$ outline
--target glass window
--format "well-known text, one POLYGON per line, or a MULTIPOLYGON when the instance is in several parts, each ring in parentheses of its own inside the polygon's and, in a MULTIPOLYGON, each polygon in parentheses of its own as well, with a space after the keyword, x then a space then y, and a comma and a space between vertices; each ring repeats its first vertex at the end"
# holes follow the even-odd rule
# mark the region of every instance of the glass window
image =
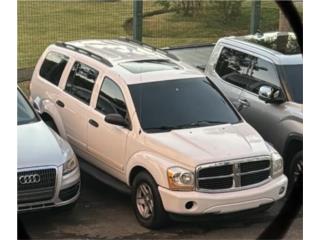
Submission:
POLYGON ((67 56, 54 52, 49 52, 46 57, 40 69, 40 76, 57 86, 58 86, 61 76, 67 63, 69 58, 67 56))
POLYGON ((87 104, 91 103, 90 102, 91 96, 95 81, 98 75, 98 71, 90 67, 89 66, 79 62, 75 62, 71 70, 66 84, 65 91, 72 95, 73 96, 87 104))
POLYGON ((233 49, 224 48, 222 51, 217 63, 215 70, 222 79, 230 83, 247 90, 257 94, 261 85, 268 85, 275 86, 281 89, 281 85, 279 81, 275 66, 271 63, 262 59, 241 52, 233 49))
POLYGON ((18 89, 17 94, 17 123, 18 125, 30 123, 38 121, 38 119, 35 113, 28 102, 24 97, 18 89))
POLYGON ((129 85, 130 92, 132 97, 141 126, 146 132, 158 132, 176 129, 200 127, 226 123, 234 124, 240 121, 238 116, 223 96, 218 90, 215 85, 205 78, 192 78, 188 79, 183 79, 175 80, 144 83, 129 85))
POLYGON ((114 81, 106 77, 103 82, 99 93, 96 109, 105 115, 113 113, 117 113, 121 115, 125 118, 127 118, 127 110, 125 102, 124 97, 120 88, 114 81))
POLYGON ((223 48, 222 50, 215 69, 218 75, 224 80, 230 83, 242 88, 246 88, 247 81, 246 76, 251 60, 249 56, 248 55, 238 51, 232 50, 234 49, 223 48))

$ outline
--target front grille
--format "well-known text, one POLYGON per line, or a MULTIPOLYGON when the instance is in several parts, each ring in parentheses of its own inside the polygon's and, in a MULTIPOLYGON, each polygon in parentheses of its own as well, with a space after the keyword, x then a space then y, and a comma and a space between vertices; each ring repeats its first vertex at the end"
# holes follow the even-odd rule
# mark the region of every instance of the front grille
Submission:
POLYGON ((263 182, 269 178, 271 169, 270 159, 263 158, 247 159, 226 162, 221 165, 221 163, 216 164, 212 164, 201 166, 197 169, 197 189, 207 191, 214 191, 235 190, 240 189, 243 187, 249 187, 263 182))
POLYGON ((18 172, 17 176, 18 188, 18 203, 29 203, 39 201, 44 201, 49 200, 53 197, 55 189, 56 173, 56 169, 50 168, 52 169, 45 169, 26 171, 18 172))

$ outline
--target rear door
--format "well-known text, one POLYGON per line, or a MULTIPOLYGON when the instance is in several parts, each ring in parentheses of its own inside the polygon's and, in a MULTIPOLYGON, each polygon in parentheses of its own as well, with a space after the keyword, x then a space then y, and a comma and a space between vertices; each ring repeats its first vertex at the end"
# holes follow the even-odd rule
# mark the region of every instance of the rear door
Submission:
POLYGON ((87 133, 88 113, 90 109, 90 104, 92 93, 96 79, 98 78, 99 72, 94 68, 88 65, 78 61, 75 61, 68 76, 64 89, 64 93, 59 95, 59 97, 56 101, 57 107, 63 120, 68 140, 73 146, 75 151, 81 155, 81 151, 82 152, 87 150, 87 133))
POLYGON ((219 45, 217 45, 215 51, 220 52, 219 54, 213 55, 209 62, 216 64, 207 65, 207 74, 212 81, 220 88, 229 99, 235 107, 239 107, 239 98, 243 88, 246 83, 245 76, 247 74, 249 62, 248 55, 230 48, 219 45))

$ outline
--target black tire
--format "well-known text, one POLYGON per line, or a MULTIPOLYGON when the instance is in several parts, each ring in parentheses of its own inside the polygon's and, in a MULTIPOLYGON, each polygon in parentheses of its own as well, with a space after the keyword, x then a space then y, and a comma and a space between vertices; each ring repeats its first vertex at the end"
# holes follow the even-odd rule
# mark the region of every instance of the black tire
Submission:
POLYGON ((134 179, 133 181, 131 198, 134 211, 137 219, 140 224, 145 227, 151 229, 158 229, 165 226, 169 220, 167 212, 164 210, 162 202, 161 197, 158 191, 158 185, 154 180, 151 175, 146 172, 140 172, 134 179), (150 217, 144 217, 140 212, 138 208, 137 198, 137 194, 141 190, 137 190, 142 186, 148 186, 152 193, 153 203, 153 209, 151 213, 149 211, 150 217))
POLYGON ((287 169, 286 174, 288 178, 288 188, 287 195, 288 193, 289 195, 292 190, 294 185, 297 181, 298 175, 301 174, 303 175, 303 151, 299 151, 292 157, 289 163, 289 165, 287 169))

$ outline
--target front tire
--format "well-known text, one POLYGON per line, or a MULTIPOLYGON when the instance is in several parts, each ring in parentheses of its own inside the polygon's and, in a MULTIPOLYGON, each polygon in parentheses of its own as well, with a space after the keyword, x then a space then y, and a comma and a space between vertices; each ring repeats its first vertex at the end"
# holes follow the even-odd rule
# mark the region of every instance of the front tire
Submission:
POLYGON ((137 219, 140 224, 145 227, 151 229, 158 229, 164 226, 168 221, 168 216, 166 211, 164 210, 160 195, 158 190, 158 186, 154 180, 151 175, 146 172, 140 172, 134 179, 132 188, 132 195, 131 197, 134 210, 137 219))
POLYGON ((288 193, 290 193, 293 188, 294 184, 297 182, 299 175, 303 175, 303 153, 304 152, 300 151, 294 155, 291 160, 289 164, 290 164, 288 169, 287 172, 288 182, 289 180, 288 187, 288 193))

